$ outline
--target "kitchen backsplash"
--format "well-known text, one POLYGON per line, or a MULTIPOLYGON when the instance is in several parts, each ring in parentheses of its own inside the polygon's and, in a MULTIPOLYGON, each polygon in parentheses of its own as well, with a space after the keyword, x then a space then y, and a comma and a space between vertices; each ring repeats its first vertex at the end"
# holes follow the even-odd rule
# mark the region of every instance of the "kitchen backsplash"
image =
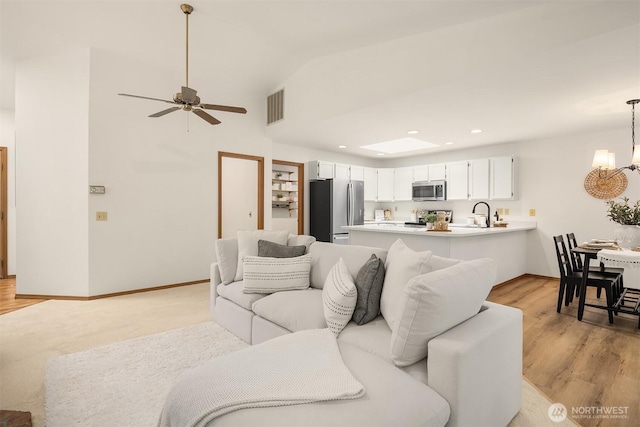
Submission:
MULTIPOLYGON (((453 222, 458 223, 465 222, 465 218, 472 214, 473 206, 479 201, 463 201, 421 202, 401 201, 403 202, 365 202, 365 220, 374 220, 374 211, 377 209, 391 209, 392 220, 401 221, 411 221, 411 210, 436 210, 440 209, 453 210, 453 222)), ((524 221, 531 220, 537 220, 537 217, 530 217, 528 214, 528 209, 522 209, 520 205, 519 201, 498 201, 486 200, 491 209, 490 214, 492 218, 498 208, 508 209, 510 213, 500 215, 505 221, 512 220, 524 221)), ((486 205, 479 205, 475 213, 486 214, 486 205)))

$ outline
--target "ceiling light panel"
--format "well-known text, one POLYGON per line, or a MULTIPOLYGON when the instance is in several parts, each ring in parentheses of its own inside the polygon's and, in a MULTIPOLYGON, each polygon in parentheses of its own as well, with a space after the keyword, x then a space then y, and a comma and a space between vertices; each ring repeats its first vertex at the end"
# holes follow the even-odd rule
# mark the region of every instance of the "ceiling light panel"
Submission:
POLYGON ((362 146, 360 148, 368 149, 369 150, 391 154, 402 153, 436 147, 439 145, 415 138, 408 137, 399 139, 362 146))

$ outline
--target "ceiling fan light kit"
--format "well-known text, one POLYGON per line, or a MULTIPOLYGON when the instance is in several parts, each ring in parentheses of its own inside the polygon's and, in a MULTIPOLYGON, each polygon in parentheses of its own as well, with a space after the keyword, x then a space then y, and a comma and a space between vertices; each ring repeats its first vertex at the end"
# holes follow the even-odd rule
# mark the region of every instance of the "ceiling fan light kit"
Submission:
POLYGON ((172 101, 163 99, 120 93, 118 95, 163 102, 178 105, 158 112, 150 115, 148 117, 157 118, 181 109, 188 112, 192 112, 212 125, 216 125, 221 123, 220 121, 203 110, 213 110, 236 113, 246 114, 247 110, 245 108, 222 105, 201 103, 200 99, 197 95, 197 91, 189 87, 189 16, 193 11, 193 6, 184 3, 180 7, 186 18, 186 79, 185 86, 181 86, 181 91, 175 94, 172 101))

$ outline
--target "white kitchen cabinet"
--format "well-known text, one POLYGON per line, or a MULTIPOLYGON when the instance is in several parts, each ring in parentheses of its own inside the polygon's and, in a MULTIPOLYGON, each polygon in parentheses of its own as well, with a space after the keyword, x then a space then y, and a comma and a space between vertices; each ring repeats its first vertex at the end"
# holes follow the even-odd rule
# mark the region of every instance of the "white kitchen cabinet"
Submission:
POLYGON ((334 163, 334 168, 333 177, 336 179, 342 179, 349 180, 350 178, 350 165, 334 163))
POLYGON ((445 163, 442 163, 438 164, 432 164, 428 165, 429 167, 429 180, 432 181, 445 180, 446 178, 446 165, 445 163))
POLYGON ((413 167, 405 167, 403 168, 396 168, 394 171, 394 177, 393 200, 396 201, 411 201, 412 199, 413 167))
POLYGON ((377 201, 394 201, 394 168, 378 168, 377 171, 377 201))
POLYGON ((414 176, 413 181, 429 181, 429 165, 422 165, 418 166, 414 166, 413 170, 413 174, 414 176))
POLYGON ((413 181, 437 181, 446 179, 446 164, 443 163, 439 164, 434 164, 415 166, 413 168, 413 181))
POLYGON ((468 200, 468 161, 460 161, 457 162, 446 163, 447 177, 447 200, 468 200))
POLYGON ((310 161, 308 164, 308 180, 333 179, 334 177, 334 163, 332 162, 321 161, 310 161))
POLYGON ((468 192, 470 200, 485 200, 489 199, 489 159, 477 159, 469 161, 468 175, 469 183, 468 192))
POLYGON ((495 157, 490 159, 490 199, 495 200, 513 200, 516 198, 515 185, 515 159, 510 156, 506 156, 502 157, 495 157))
POLYGON ((355 166, 351 165, 350 170, 350 179, 356 181, 364 181, 364 172, 365 168, 360 166, 355 166))
POLYGON ((368 167, 363 167, 364 193, 364 201, 377 201, 378 184, 377 179, 377 169, 368 167))

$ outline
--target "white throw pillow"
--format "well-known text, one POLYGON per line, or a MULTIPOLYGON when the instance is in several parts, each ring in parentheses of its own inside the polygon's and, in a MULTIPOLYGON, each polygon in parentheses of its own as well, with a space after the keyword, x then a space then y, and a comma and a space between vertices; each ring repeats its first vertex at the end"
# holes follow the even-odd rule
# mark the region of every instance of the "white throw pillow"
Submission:
POLYGON ((310 284, 309 277, 311 265, 311 255, 304 255, 302 256, 287 258, 279 258, 248 256, 244 258, 243 275, 243 293, 264 293, 268 294, 281 291, 308 289, 310 284))
POLYGON ((216 258, 221 279, 221 283, 226 285, 234 281, 237 269, 238 257, 238 241, 234 238, 227 238, 225 239, 220 239, 216 240, 215 245, 216 258))
POLYGON ((355 309, 357 298, 357 290, 352 277, 342 257, 339 260, 330 271, 325 281, 323 289, 323 303, 325 320, 328 327, 337 337, 350 320, 355 309))
POLYGON ((382 291, 380 304, 381 312, 392 330, 400 316, 399 303, 400 297, 404 288, 410 279, 419 275, 431 271, 430 259, 432 251, 417 252, 406 246, 402 240, 398 239, 393 243, 388 252, 385 264, 385 268, 386 272, 382 291))
POLYGON ((238 248, 238 259, 236 272, 234 281, 238 281, 243 279, 243 261, 246 256, 258 256, 258 240, 266 240, 283 245, 287 245, 288 235, 288 231, 277 231, 257 230, 251 231, 237 230, 238 248))
POLYGON ((391 350, 391 358, 397 366, 408 366, 426 357, 428 353, 428 344, 431 339, 477 314, 495 282, 496 274, 496 263, 491 259, 485 258, 460 263, 450 267, 418 276, 409 281, 401 296, 399 306, 401 315, 396 326, 392 327, 391 350))

